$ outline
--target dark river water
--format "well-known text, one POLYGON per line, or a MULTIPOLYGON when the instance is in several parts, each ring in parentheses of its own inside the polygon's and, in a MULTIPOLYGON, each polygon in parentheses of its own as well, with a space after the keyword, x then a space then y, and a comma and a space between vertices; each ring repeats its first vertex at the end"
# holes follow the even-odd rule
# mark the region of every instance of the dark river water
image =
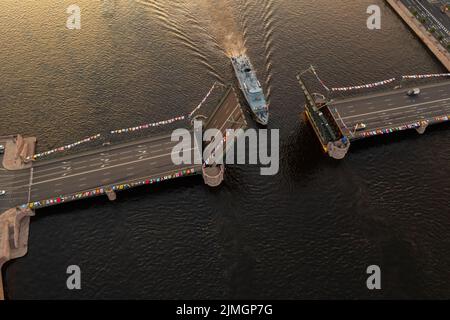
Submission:
POLYGON ((372 82, 403 74, 443 72, 443 68, 382 0, 102 0, 50 0, 30 1, 1 0, 0 12, 0 134, 20 133, 37 136, 40 151, 81 139, 97 132, 164 119, 188 112, 200 101, 214 81, 236 84, 227 55, 231 42, 242 41, 269 95, 271 110, 270 128, 279 128, 281 137, 281 161, 278 175, 271 177, 260 176, 258 166, 234 166, 227 168, 225 184, 217 190, 207 188, 200 177, 187 178, 119 194, 118 200, 112 204, 104 197, 37 211, 30 228, 29 255, 6 265, 4 272, 8 299, 178 298, 193 299, 248 298, 262 299, 375 298, 445 298, 450 296, 450 131, 447 124, 432 128, 423 136, 411 132, 354 143, 346 160, 335 161, 323 155, 312 130, 300 116, 304 99, 295 78, 296 73, 314 64, 327 83, 337 86, 372 82), (373 264, 380 265, 382 273, 382 291, 372 292, 366 288, 366 267, 373 264), (66 268, 74 263, 82 269, 82 290, 69 292, 66 287, 66 268), (382 8, 382 30, 371 31, 366 28, 366 8, 376 3, 382 8), (75 1, 81 8, 82 30, 66 30, 67 7, 75 1))

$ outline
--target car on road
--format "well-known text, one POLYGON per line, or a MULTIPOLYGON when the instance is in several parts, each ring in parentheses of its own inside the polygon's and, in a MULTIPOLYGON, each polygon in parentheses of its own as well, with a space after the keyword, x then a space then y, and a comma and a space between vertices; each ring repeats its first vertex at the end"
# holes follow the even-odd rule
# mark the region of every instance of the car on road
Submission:
POLYGON ((0 154, 3 154, 5 149, 4 145, 0 145, 0 154))
POLYGON ((415 88, 407 91, 407 95, 410 96, 410 97, 419 95, 421 91, 420 92, 420 88, 415 88))
POLYGON ((6 191, 4 190, 0 190, 0 196, 4 196, 6 193, 6 191))
POLYGON ((356 132, 357 131, 360 131, 366 129, 367 125, 364 123, 357 123, 354 128, 356 132))

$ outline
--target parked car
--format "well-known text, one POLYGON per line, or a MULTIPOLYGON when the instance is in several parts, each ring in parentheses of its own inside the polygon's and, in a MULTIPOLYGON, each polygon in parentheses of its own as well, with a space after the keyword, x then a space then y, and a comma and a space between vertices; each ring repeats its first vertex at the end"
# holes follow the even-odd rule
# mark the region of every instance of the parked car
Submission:
POLYGON ((413 89, 412 89, 408 91, 407 90, 407 95, 410 96, 415 96, 419 95, 421 91, 420 92, 420 88, 415 88, 413 89))
POLYGON ((4 196, 6 193, 6 191, 4 190, 0 190, 0 196, 4 196))
POLYGON ((5 149, 4 145, 0 145, 0 154, 3 154, 5 149))

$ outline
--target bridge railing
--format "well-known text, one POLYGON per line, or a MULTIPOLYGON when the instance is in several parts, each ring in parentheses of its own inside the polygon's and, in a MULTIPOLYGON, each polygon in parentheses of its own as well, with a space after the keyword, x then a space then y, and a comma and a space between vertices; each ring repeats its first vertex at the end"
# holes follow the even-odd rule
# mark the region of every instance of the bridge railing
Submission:
POLYGON ((365 84, 359 84, 350 86, 331 88, 329 92, 329 99, 341 99, 350 98, 356 96, 365 95, 384 92, 389 90, 413 87, 418 87, 444 81, 448 78, 450 81, 450 73, 438 73, 434 74, 408 75, 399 76, 384 80, 365 84))
POLYGON ((137 125, 133 125, 100 133, 81 139, 78 141, 67 144, 48 150, 38 152, 27 160, 31 161, 56 159, 60 157, 70 156, 74 154, 88 151, 94 149, 116 145, 123 143, 131 142, 171 132, 176 129, 181 128, 190 128, 192 125, 191 121, 195 116, 202 115, 207 118, 211 113, 213 109, 224 95, 226 88, 222 85, 218 83, 214 83, 210 90, 200 103, 191 110, 183 114, 173 117, 137 125))
POLYGON ((164 172, 155 176, 135 179, 118 183, 111 185, 98 186, 98 187, 85 190, 81 190, 77 192, 65 195, 55 195, 46 199, 40 199, 24 204, 18 207, 24 208, 37 209, 56 205, 75 201, 99 196, 106 195, 111 192, 117 192, 147 185, 151 185, 170 180, 183 177, 201 174, 201 166, 197 165, 198 166, 193 165, 185 168, 176 168, 168 172, 164 172))
POLYGON ((326 107, 328 100, 326 95, 329 95, 330 90, 319 77, 315 69, 312 66, 304 72, 296 76, 306 98, 306 105, 305 107, 319 137, 323 145, 326 145, 330 142, 334 142, 342 137, 342 133, 335 122, 334 118, 330 115, 327 107, 326 107))

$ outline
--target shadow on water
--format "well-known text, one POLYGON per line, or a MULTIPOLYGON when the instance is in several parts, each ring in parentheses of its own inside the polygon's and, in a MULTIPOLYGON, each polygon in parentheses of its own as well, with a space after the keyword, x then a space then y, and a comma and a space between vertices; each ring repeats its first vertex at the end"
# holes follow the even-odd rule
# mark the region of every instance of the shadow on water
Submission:
POLYGON ((284 173, 288 175, 295 181, 300 182, 316 172, 323 166, 332 165, 334 161, 325 154, 313 129, 308 122, 307 122, 303 113, 298 115, 299 119, 299 123, 295 129, 290 132, 285 142, 280 148, 280 158, 281 156, 280 166, 281 170, 288 170, 284 173))
MULTIPOLYGON (((449 122, 433 125, 428 127, 423 135, 418 134, 414 129, 397 132, 387 135, 381 135, 368 138, 352 142, 348 157, 353 153, 370 152, 370 149, 379 147, 387 145, 392 145, 401 144, 409 141, 412 143, 417 140, 430 138, 435 135, 443 132, 449 130, 449 122)), ((414 152, 414 148, 410 151, 414 152)))
POLYGON ((203 178, 199 175, 169 180, 151 185, 140 186, 130 189, 117 192, 117 199, 111 203, 105 195, 66 203, 45 208, 39 209, 36 211, 36 215, 32 218, 32 222, 41 220, 54 215, 67 215, 76 214, 80 215, 84 211, 89 212, 90 209, 106 206, 112 208, 117 205, 123 205, 131 201, 140 201, 139 199, 145 201, 145 198, 150 197, 155 197, 179 190, 184 190, 190 188, 204 187, 203 178))

